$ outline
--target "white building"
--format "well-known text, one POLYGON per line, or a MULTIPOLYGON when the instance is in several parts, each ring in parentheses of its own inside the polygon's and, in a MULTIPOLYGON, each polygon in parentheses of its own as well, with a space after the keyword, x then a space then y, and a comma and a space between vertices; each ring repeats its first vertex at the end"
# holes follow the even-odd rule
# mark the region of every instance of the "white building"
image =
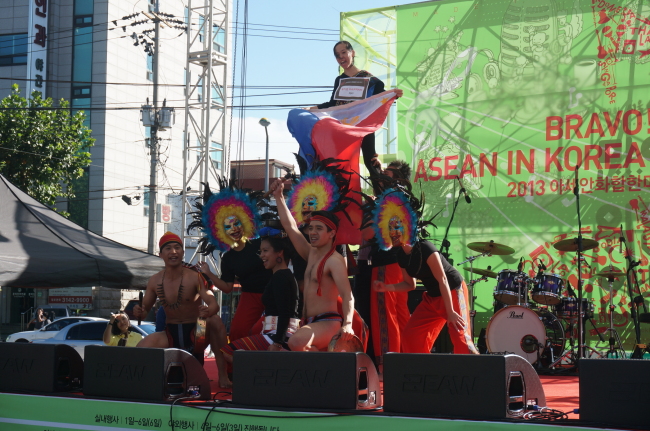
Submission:
MULTIPOLYGON (((69 210, 72 220, 94 232, 124 244, 146 251, 148 232, 148 187, 150 171, 149 139, 151 132, 140 122, 140 108, 148 101, 153 104, 154 90, 153 57, 145 52, 146 41, 152 42, 154 25, 151 12, 155 10, 150 0, 3 0, 0 4, 0 98, 7 96, 13 83, 19 84, 24 96, 27 85, 43 84, 38 89, 54 99, 68 99, 73 109, 85 109, 88 124, 96 141, 91 151, 92 163, 80 184, 80 192, 74 202, 60 204, 59 208, 69 210), (39 71, 32 70, 37 57, 43 60, 44 68, 39 71), (45 49, 41 46, 45 26, 45 49)), ((159 0, 159 10, 171 25, 160 25, 159 74, 159 103, 175 108, 177 122, 171 129, 159 132, 161 154, 157 174, 159 190, 158 203, 167 203, 167 195, 178 195, 183 187, 183 170, 185 82, 198 74, 199 66, 192 66, 189 75, 186 69, 188 37, 184 30, 172 26, 183 27, 187 20, 186 2, 174 0, 159 0)), ((97 288, 93 300, 97 314, 103 315, 122 306, 135 293, 105 292, 97 288)), ((223 139, 214 139, 210 153, 215 168, 220 171, 224 164, 223 139)), ((222 33, 214 39, 215 49, 224 52, 224 38, 222 33)), ((155 242, 169 226, 156 222, 155 242)), ((197 146, 197 134, 189 130, 189 145, 197 146)), ((188 152, 188 165, 196 164, 196 152, 188 152)), ((200 100, 203 92, 198 89, 192 93, 193 100, 200 100)), ((198 27, 202 21, 195 13, 192 25, 198 27)))

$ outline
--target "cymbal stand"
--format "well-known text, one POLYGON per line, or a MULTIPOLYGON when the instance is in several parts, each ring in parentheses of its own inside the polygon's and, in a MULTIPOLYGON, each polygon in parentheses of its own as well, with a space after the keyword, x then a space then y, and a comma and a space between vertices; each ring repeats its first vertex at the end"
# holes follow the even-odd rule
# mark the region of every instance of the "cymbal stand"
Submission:
POLYGON ((632 258, 632 254, 628 246, 623 233, 623 228, 621 224, 621 233, 620 242, 625 245, 625 253, 624 255, 627 262, 626 277, 628 293, 630 300, 631 316, 634 324, 635 332, 635 348, 630 358, 638 359, 642 358, 643 354, 641 347, 641 329, 639 319, 639 315, 637 311, 639 304, 643 305, 644 312, 647 313, 648 309, 641 294, 635 297, 633 287, 636 287, 636 291, 640 293, 640 289, 636 272, 634 268, 641 264, 641 260, 635 261, 632 258))
POLYGON ((613 304, 613 283, 616 277, 608 277, 609 287, 609 326, 605 332, 610 334, 609 341, 609 349, 606 354, 606 357, 622 358, 624 359, 626 358, 626 354, 624 349, 619 335, 617 331, 613 325, 613 312, 615 308, 613 304))
POLYGON ((580 188, 578 172, 580 165, 579 163, 575 169, 575 184, 573 192, 576 198, 576 205, 578 220, 577 252, 578 279, 578 283, 577 287, 578 291, 578 295, 577 299, 579 316, 578 321, 578 358, 585 358, 585 339, 584 322, 582 318, 580 318, 580 308, 582 305, 583 282, 582 277, 582 266, 583 258, 582 254, 583 250, 583 243, 580 204, 579 195, 580 197, 579 186, 580 188))
POLYGON ((548 368, 552 369, 561 364, 564 359, 568 359, 568 364, 575 366, 577 357, 576 354, 576 348, 574 334, 574 323, 573 319, 569 319, 568 325, 565 334, 569 333, 569 348, 564 351, 554 362, 550 364, 548 368))
POLYGON ((471 320, 470 327, 471 325, 470 332, 473 340, 474 338, 474 320, 476 313, 474 309, 474 305, 475 299, 473 285, 474 287, 473 278, 473 261, 481 257, 486 256, 491 256, 491 254, 488 250, 488 252, 484 252, 478 255, 468 257, 462 262, 456 265, 460 266, 465 263, 470 262, 470 271, 469 296, 470 316, 471 320))

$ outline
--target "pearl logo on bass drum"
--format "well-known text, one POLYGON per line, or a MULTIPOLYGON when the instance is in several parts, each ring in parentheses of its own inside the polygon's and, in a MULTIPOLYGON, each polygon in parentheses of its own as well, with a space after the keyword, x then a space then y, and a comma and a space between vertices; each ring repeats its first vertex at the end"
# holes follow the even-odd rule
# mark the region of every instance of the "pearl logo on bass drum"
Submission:
POLYGON ((517 314, 514 310, 510 312, 507 318, 510 319, 522 319, 524 318, 524 314, 523 312, 519 314, 517 314))

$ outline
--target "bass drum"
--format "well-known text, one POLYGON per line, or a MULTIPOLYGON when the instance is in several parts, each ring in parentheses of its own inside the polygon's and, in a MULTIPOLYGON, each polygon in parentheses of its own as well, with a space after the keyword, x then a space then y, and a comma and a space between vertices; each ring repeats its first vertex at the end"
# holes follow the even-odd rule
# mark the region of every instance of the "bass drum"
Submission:
POLYGON ((486 330, 486 341, 489 353, 514 353, 524 358, 533 365, 540 358, 541 365, 548 366, 563 353, 565 342, 563 326, 556 316, 546 310, 535 310, 519 306, 509 306, 500 310, 491 318, 486 330))

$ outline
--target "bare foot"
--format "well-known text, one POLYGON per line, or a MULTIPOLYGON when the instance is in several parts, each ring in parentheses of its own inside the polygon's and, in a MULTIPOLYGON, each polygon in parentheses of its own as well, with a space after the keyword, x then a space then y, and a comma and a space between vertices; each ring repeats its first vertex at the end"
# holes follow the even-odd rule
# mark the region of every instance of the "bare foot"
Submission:
POLYGON ((219 379, 219 387, 223 389, 232 388, 232 383, 227 374, 228 373, 224 373, 222 376, 220 372, 219 379))

